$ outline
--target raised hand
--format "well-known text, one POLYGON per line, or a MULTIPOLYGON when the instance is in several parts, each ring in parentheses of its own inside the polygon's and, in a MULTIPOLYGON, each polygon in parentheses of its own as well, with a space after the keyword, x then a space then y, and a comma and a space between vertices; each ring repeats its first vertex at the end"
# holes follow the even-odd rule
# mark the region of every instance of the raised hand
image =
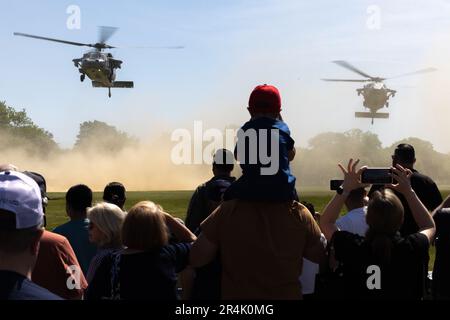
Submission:
POLYGON ((396 167, 391 167, 393 179, 394 178, 397 182, 396 184, 390 184, 390 186, 389 187, 403 194, 404 195, 413 191, 412 190, 410 179, 412 172, 411 170, 403 168, 401 165, 397 164, 396 167))
POLYGON ((350 159, 347 166, 347 169, 344 168, 343 165, 339 164, 338 165, 341 170, 344 174, 344 178, 343 189, 346 191, 351 192, 351 191, 365 186, 365 185, 361 183, 361 174, 366 168, 367 167, 362 167, 358 170, 356 170, 356 166, 357 166, 360 160, 359 159, 355 161, 352 159, 350 159))

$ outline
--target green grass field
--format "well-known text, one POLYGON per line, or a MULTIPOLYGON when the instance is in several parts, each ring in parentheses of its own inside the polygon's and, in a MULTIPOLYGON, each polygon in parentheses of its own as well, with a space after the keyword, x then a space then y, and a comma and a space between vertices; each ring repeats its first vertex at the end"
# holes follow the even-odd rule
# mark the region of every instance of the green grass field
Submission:
MULTIPOLYGON (((184 219, 185 217, 190 198, 193 192, 191 191, 164 191, 158 192, 153 191, 149 192, 127 192, 127 198, 126 209, 130 208, 135 204, 144 200, 150 200, 161 205, 165 211, 179 218, 184 219)), ((47 209, 47 229, 51 230, 57 226, 68 221, 65 211, 65 193, 49 193, 50 200, 47 209)), ((299 190, 302 200, 307 201, 313 204, 317 211, 321 212, 333 195, 333 192, 314 189, 299 190)), ((430 250, 430 267, 432 267, 434 260, 434 246, 430 250)), ((94 202, 101 201, 102 193, 94 193, 94 202)), ((443 198, 450 194, 450 190, 442 191, 443 198)))

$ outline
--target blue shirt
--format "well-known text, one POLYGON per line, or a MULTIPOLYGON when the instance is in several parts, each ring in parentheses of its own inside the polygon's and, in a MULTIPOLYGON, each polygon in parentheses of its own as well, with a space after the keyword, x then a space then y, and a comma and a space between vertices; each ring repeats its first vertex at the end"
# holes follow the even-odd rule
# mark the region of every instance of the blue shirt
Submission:
POLYGON ((91 260, 96 255, 97 251, 96 246, 89 241, 88 227, 89 227, 89 219, 80 219, 78 220, 72 220, 60 226, 57 227, 52 231, 58 234, 62 235, 66 237, 70 243, 76 255, 83 273, 87 274, 91 260))
POLYGON ((63 299, 47 290, 37 285, 22 275, 15 272, 11 271, 0 270, 0 300, 63 300, 63 299))
POLYGON ((279 201, 294 200, 298 199, 295 187, 296 177, 290 172, 289 157, 289 151, 293 150, 295 142, 290 135, 290 131, 286 123, 277 119, 266 117, 258 117, 247 122, 241 129, 241 133, 247 134, 245 137, 239 134, 235 153, 242 169, 242 176, 228 188, 223 199, 228 200, 234 199, 279 201), (278 137, 278 150, 271 150, 273 146, 277 146, 270 140, 278 137), (252 134, 252 129, 256 137, 256 141, 250 141, 252 134), (263 170, 273 171, 271 174, 264 173, 263 170), (277 132, 278 136, 271 135, 271 132, 277 132), (265 164, 263 157, 267 157, 265 164), (265 145, 265 150, 260 148, 265 145), (267 159, 271 160, 267 164, 267 159))

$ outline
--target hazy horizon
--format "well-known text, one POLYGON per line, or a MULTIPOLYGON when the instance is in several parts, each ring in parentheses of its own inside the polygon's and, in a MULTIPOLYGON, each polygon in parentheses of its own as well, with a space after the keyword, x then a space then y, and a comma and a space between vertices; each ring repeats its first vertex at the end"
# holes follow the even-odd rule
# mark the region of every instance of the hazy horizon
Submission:
POLYGON ((38 2, 0 0, 3 9, 0 13, 0 64, 3 76, 0 80, 0 99, 17 109, 25 108, 33 121, 53 134, 57 143, 64 148, 70 148, 75 141, 80 122, 94 120, 103 121, 144 141, 179 128, 191 130, 195 120, 203 121, 204 127, 222 129, 228 125, 239 126, 248 120, 246 106, 250 92, 257 84, 268 83, 277 86, 282 94, 284 117, 298 146, 306 147, 309 139, 321 132, 342 132, 355 128, 376 133, 385 147, 406 137, 415 137, 432 142, 436 150, 443 153, 450 153, 450 128, 447 124, 450 114, 450 98, 448 94, 450 66, 447 58, 450 54, 450 3, 444 0, 420 1, 347 1, 341 4, 330 1, 299 2, 295 0, 234 1, 163 1, 115 3, 108 1, 38 2), (135 89, 113 89, 113 96, 109 100, 106 89, 93 89, 88 82, 80 83, 78 73, 71 60, 88 51, 83 48, 12 36, 15 31, 81 42, 96 42, 98 25, 112 25, 120 28, 108 43, 126 48, 111 50, 115 57, 124 61, 117 80, 134 80, 135 89), (399 92, 390 102, 390 120, 378 119, 372 126, 369 119, 354 119, 354 111, 364 111, 361 98, 356 93, 359 84, 322 82, 320 78, 359 78, 359 76, 332 63, 333 60, 347 60, 370 75, 387 77, 430 67, 436 68, 437 72, 390 80, 385 84, 399 92), (79 6, 81 13, 81 29, 67 29, 67 8, 73 4, 79 6), (159 50, 127 49, 126 46, 145 46, 150 45, 185 45, 183 50, 159 50), (372 28, 373 5, 377 5, 379 25, 372 28))

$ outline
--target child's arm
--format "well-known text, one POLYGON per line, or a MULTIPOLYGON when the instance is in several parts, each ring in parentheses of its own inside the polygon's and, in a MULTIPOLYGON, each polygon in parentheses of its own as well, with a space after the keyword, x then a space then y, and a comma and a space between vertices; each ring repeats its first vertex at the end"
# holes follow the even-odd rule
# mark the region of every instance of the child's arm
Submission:
POLYGON ((292 149, 288 151, 288 158, 290 162, 294 160, 296 154, 296 150, 294 146, 292 149))

